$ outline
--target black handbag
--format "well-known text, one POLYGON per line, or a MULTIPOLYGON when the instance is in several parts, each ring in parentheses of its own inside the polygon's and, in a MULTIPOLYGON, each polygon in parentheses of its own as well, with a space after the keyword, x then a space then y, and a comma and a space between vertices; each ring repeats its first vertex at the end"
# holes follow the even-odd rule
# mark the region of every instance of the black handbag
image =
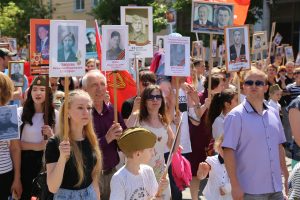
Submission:
POLYGON ((33 180, 32 191, 32 196, 36 197, 37 199, 38 200, 53 200, 53 194, 50 192, 49 192, 47 184, 47 174, 46 172, 42 172, 33 180))

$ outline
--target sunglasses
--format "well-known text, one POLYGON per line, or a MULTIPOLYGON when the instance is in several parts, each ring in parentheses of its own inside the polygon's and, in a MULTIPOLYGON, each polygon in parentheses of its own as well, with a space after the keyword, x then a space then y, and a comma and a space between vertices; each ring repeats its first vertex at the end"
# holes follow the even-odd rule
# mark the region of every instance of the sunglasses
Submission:
POLYGON ((147 98, 147 100, 153 100, 151 101, 157 100, 161 100, 162 99, 162 95, 149 95, 147 98))
POLYGON ((300 71, 296 72, 294 72, 294 75, 296 75, 300 74, 300 71))
POLYGON ((244 82, 244 85, 249 86, 253 86, 251 85, 255 84, 255 86, 264 86, 265 84, 265 82, 263 81, 258 80, 254 81, 252 80, 248 80, 244 82))

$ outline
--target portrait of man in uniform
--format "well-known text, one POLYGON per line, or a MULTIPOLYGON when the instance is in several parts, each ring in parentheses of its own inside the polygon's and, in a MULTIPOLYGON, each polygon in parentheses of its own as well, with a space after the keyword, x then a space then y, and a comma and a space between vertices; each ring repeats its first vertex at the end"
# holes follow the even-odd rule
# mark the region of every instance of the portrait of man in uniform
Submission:
POLYGON ((123 51, 125 50, 120 47, 121 39, 120 33, 117 31, 113 31, 110 36, 109 44, 109 48, 108 49, 106 52, 106 59, 109 60, 124 60, 125 58, 123 54, 126 53, 123 51))

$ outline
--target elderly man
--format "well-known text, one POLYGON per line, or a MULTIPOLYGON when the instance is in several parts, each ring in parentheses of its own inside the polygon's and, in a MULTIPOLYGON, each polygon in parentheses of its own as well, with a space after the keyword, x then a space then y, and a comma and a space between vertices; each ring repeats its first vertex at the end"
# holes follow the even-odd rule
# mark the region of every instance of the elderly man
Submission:
MULTIPOLYGON (((257 69, 252 69, 245 75, 245 79, 243 87, 246 95, 246 99, 229 113, 227 115, 225 119, 224 130, 224 140, 222 145, 224 149, 224 155, 225 165, 230 179, 232 191, 232 196, 234 200, 250 200, 254 199, 269 200, 283 200, 282 172, 287 183, 288 173, 285 161, 285 153, 282 145, 285 141, 284 131, 280 119, 279 115, 275 110, 264 103, 264 93, 268 90, 267 79, 265 73, 257 69), (255 124, 255 130, 253 127, 255 124)), ((287 184, 285 187, 287 191, 287 184)))
POLYGON ((209 9, 208 9, 207 5, 200 5, 198 8, 198 20, 194 21, 194 25, 207 26, 212 26, 213 24, 212 22, 208 20, 209 9))
POLYGON ((126 129, 126 126, 120 114, 118 116, 118 123, 114 123, 114 110, 112 106, 104 103, 107 87, 106 77, 98 70, 91 70, 83 77, 82 82, 83 89, 88 92, 91 97, 93 101, 93 108, 92 112, 94 123, 94 128, 98 138, 103 157, 103 168, 100 180, 101 200, 108 200, 110 195, 110 181, 113 175, 116 171, 116 166, 120 161, 117 149, 117 144, 116 140, 119 138, 122 133, 123 129, 126 129))

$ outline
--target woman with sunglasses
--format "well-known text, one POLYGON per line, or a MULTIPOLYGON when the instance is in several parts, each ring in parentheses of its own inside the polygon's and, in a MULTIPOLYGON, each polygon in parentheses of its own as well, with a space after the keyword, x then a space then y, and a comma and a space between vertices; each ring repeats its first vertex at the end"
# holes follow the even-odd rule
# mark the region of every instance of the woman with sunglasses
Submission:
MULTIPOLYGON (((140 126, 147 129, 156 134, 157 138, 157 141, 154 147, 155 151, 155 156, 151 159, 150 164, 153 168, 157 181, 159 182, 163 175, 165 168, 165 163, 164 154, 166 148, 170 149, 173 143, 174 139, 174 134, 169 124, 169 120, 167 118, 165 108, 165 102, 160 87, 157 85, 151 85, 145 88, 141 96, 140 111, 137 113, 131 115, 128 120, 128 125, 133 126, 140 126)), ((167 199, 169 200, 171 195, 169 186, 163 191, 163 199, 167 199)), ((179 145, 180 141, 178 139, 174 148, 177 149, 179 145)))

